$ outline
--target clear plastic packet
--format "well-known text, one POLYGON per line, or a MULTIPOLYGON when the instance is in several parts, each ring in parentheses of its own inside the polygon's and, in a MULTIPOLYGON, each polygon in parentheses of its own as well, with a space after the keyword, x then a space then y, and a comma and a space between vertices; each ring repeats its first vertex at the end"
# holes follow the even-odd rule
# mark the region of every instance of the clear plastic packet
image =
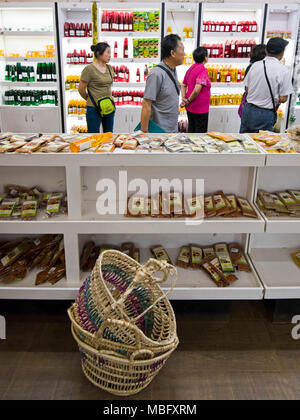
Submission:
POLYGON ((0 206, 0 220, 10 220, 11 217, 14 209, 15 205, 19 204, 19 199, 17 198, 13 199, 8 199, 4 198, 0 206))
POLYGON ((37 211, 38 205, 37 201, 24 201, 22 208, 21 219, 25 221, 29 221, 35 219, 37 215, 37 211))
POLYGON ((62 213, 63 202, 64 194, 62 193, 54 193, 52 194, 51 194, 47 201, 45 212, 46 217, 53 217, 58 215, 62 213))

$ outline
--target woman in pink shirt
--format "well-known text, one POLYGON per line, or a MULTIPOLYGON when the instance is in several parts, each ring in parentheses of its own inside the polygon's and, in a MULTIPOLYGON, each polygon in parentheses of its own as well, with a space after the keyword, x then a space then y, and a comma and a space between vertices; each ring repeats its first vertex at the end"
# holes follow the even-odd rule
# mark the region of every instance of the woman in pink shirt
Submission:
POLYGON ((188 133, 207 133, 208 117, 210 101, 210 95, 211 83, 208 76, 208 72, 204 65, 208 62, 208 50, 204 47, 198 47, 193 53, 194 63, 187 71, 184 78, 181 90, 182 101, 181 106, 186 108, 189 124, 188 133))

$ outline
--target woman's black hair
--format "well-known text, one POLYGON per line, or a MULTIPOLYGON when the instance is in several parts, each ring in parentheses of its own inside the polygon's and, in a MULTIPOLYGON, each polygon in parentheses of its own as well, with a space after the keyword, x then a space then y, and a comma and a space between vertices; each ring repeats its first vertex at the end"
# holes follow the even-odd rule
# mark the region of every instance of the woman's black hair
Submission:
POLYGON ((264 44, 258 44, 253 48, 250 59, 251 63, 252 63, 263 60, 266 56, 266 45, 264 44))
POLYGON ((206 57, 208 57, 208 52, 207 48, 203 47, 199 46, 201 47, 196 48, 193 53, 193 58, 196 64, 197 63, 203 63, 206 57))
POLYGON ((161 59, 169 58, 171 56, 171 52, 172 50, 175 51, 178 45, 178 41, 181 41, 181 38, 176 34, 171 34, 166 36, 162 39, 161 46, 161 59))
POLYGON ((91 51, 95 52, 94 53, 95 58, 97 59, 99 55, 100 56, 103 55, 107 48, 110 48, 110 45, 104 42, 99 42, 98 44, 94 45, 91 46, 91 51))

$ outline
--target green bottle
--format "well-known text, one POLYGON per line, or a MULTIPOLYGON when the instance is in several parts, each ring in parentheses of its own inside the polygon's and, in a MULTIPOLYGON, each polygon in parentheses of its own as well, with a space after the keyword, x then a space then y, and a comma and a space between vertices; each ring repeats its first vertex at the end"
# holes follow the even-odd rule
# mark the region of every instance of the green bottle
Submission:
POLYGON ((57 81, 56 74, 56 64, 54 61, 52 64, 52 80, 56 82, 57 81))

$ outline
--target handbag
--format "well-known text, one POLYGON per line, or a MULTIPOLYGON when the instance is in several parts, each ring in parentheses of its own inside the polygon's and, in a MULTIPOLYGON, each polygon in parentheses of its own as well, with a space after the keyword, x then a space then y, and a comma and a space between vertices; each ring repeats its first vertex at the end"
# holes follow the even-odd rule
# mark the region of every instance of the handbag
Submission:
MULTIPOLYGON (((93 97, 88 88, 88 94, 94 106, 102 118, 103 117, 108 116, 115 112, 116 107, 114 101, 109 97, 102 97, 96 100, 93 97)), ((113 77, 110 68, 108 67, 109 72, 112 79, 113 81, 113 77)))
POLYGON ((247 92, 245 91, 242 98, 241 103, 238 109, 238 114, 241 119, 242 117, 242 115, 244 107, 247 102, 247 92))
POLYGON ((271 95, 273 107, 274 117, 275 118, 274 125, 276 124, 277 120, 277 111, 276 109, 274 97, 272 91, 269 80, 267 74, 266 69, 265 60, 263 60, 264 71, 266 80, 268 85, 269 90, 271 95))

